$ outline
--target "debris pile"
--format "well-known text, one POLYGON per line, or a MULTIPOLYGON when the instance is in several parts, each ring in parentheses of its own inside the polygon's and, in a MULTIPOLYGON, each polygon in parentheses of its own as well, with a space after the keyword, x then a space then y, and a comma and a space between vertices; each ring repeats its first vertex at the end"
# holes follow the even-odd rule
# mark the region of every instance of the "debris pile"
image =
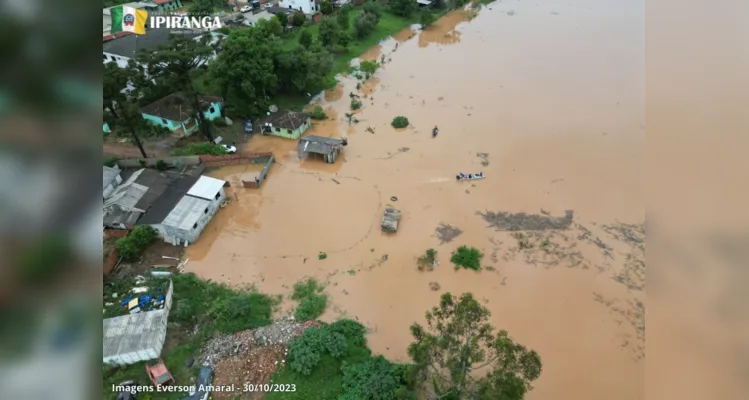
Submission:
POLYGON ((440 290, 441 286, 436 282, 431 282, 430 281, 429 286, 432 291, 436 291, 440 290))
POLYGON ((565 230, 569 228, 573 221, 573 210, 565 210, 565 217, 555 217, 535 214, 499 212, 477 212, 489 225, 499 231, 534 231, 557 230, 565 230))
POLYGON ((440 244, 448 243, 452 241, 464 232, 460 229, 452 226, 443 222, 442 221, 436 229, 435 227, 436 237, 440 240, 440 244))

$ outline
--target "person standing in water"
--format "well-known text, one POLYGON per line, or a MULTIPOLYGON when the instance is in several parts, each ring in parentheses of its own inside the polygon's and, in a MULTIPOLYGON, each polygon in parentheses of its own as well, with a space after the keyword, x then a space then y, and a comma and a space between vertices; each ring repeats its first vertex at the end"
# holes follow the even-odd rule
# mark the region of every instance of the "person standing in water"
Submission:
POLYGON ((436 124, 435 127, 433 129, 433 137, 436 137, 438 133, 438 127, 436 124))

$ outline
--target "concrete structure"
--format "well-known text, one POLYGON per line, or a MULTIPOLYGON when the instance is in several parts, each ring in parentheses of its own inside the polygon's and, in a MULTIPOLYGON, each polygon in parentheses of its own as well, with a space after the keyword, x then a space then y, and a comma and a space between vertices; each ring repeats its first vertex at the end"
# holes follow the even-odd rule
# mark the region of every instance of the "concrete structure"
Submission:
POLYGON ((103 362, 107 364, 127 365, 159 358, 166 338, 167 322, 172 303, 173 285, 170 281, 163 308, 159 310, 141 312, 103 320, 103 362))
MULTIPOLYGON (((151 123, 168 129, 178 136, 183 136, 190 135, 199 128, 198 122, 194 117, 196 113, 193 107, 192 101, 179 91, 144 107, 140 110, 144 119, 151 123)), ((203 115, 206 120, 212 120, 221 117, 221 110, 223 103, 223 99, 216 96, 198 95, 198 102, 203 111, 203 115)))
POLYGON ((276 112, 268 113, 266 117, 260 121, 259 125, 263 134, 281 137, 289 139, 299 139, 302 135, 311 125, 311 118, 309 114, 305 113, 296 112, 288 110, 281 110, 276 112))
POLYGON ((105 199, 110 196, 117 186, 122 182, 122 178, 120 174, 121 171, 119 167, 115 165, 114 167, 103 166, 103 198, 105 199))
POLYGON ((169 188, 138 221, 136 225, 148 225, 157 230, 165 242, 175 245, 187 245, 195 242, 205 227, 215 214, 226 197, 224 187, 228 182, 205 176, 198 177, 184 177, 174 182, 169 188))
POLYGON ((104 200, 104 211, 103 224, 105 228, 114 229, 132 229, 141 216, 152 207, 165 191, 169 184, 169 179, 157 171, 150 169, 139 169, 126 178, 120 177, 125 181, 116 187, 104 200))
POLYGON ((296 11, 301 11, 306 14, 313 14, 319 11, 319 5, 313 0, 282 0, 278 3, 279 7, 288 9, 296 11))
POLYGON ((347 143, 343 140, 316 136, 308 136, 301 139, 297 145, 297 149, 300 157, 305 157, 311 154, 317 154, 322 156, 323 160, 327 163, 335 163, 336 160, 342 148, 347 143))

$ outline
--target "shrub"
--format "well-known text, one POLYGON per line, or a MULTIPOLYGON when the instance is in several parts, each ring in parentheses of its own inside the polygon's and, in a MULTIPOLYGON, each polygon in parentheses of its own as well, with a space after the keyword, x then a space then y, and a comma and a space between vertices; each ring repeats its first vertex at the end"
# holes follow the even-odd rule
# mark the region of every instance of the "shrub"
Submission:
POLYGON ((421 13, 420 18, 420 22, 422 26, 422 29, 428 27, 434 23, 435 22, 435 18, 433 14, 429 11, 425 10, 421 13))
POLYGON ((302 27, 307 21, 307 19, 305 15, 301 12, 298 12, 294 13, 291 20, 291 24, 296 27, 302 27))
POLYGON ((299 304, 295 312, 295 319, 302 321, 315 320, 324 312, 327 305, 327 295, 323 294, 324 287, 312 278, 304 282, 299 282, 294 285, 294 291, 292 295, 292 300, 298 301, 299 304))
POLYGON ((133 241, 133 242, 138 248, 142 250, 153 242, 158 236, 158 232, 154 228, 145 225, 141 225, 136 227, 132 230, 127 238, 133 241))
POLYGON ((409 120, 404 116, 396 116, 391 123, 391 125, 395 128, 404 128, 409 126, 409 120))
POLYGON ((327 119, 327 116, 324 111, 322 107, 318 105, 313 108, 313 109, 311 113, 311 118, 317 120, 323 120, 327 119))
POLYGON ((352 98, 351 101, 350 106, 353 111, 360 109, 363 105, 357 98, 352 98))
POLYGON ((306 48, 308 48, 312 45, 313 41, 313 39, 312 35, 309 31, 305 30, 301 32, 301 34, 299 40, 300 45, 301 45, 306 48))
POLYGON ((213 318, 213 323, 217 330, 228 333, 232 333, 264 326, 268 325, 272 322, 271 318, 273 309, 277 302, 276 300, 266 295, 245 289, 245 290, 228 293, 222 298, 215 300, 208 310, 207 315, 213 318))
POLYGON ((332 14, 333 10, 333 6, 331 2, 329 1, 323 1, 320 5, 320 9, 321 13, 325 15, 329 15, 332 14))
POLYGON ((425 254, 419 257, 417 261, 419 270, 429 270, 431 271, 436 260, 437 250, 431 249, 426 250, 425 254))
POLYGON ((168 169, 169 167, 169 165, 163 160, 158 160, 155 165, 157 170, 162 171, 164 171, 168 169))
POLYGON ((346 320, 340 320, 329 325, 308 328, 296 339, 292 342, 289 348, 289 365, 293 371, 308 376, 326 354, 339 359, 344 358, 352 346, 366 346, 366 340, 364 336, 366 329, 356 321, 346 320))
POLYGON ((455 265, 455 269, 463 268, 472 269, 478 272, 481 268, 481 259, 483 258, 483 254, 477 249, 472 247, 468 248, 466 245, 461 246, 453 253, 450 261, 455 265))
POLYGON ((344 12, 343 10, 340 10, 337 15, 336 18, 339 25, 343 30, 348 30, 350 26, 349 22, 350 22, 349 18, 350 16, 348 12, 344 12))
POLYGON ((388 4, 391 12, 396 15, 403 17, 409 17, 418 7, 418 3, 414 0, 390 0, 388 4))
POLYGON ((120 256, 127 260, 133 260, 139 256, 141 250, 136 246, 134 242, 127 237, 123 237, 116 240, 115 247, 119 253, 120 256))
POLYGON ((138 161, 138 162, 141 167, 145 167, 146 165, 146 161, 142 159, 138 161))
POLYGON ((369 35, 375 29, 377 25, 379 20, 378 16, 372 13, 366 11, 356 16, 354 23, 355 33, 357 38, 361 39, 369 35))
POLYGON ((218 117, 211 120, 210 121, 214 126, 219 127, 227 127, 228 125, 224 117, 218 117))
POLYGON ((225 149, 221 146, 212 142, 203 142, 201 143, 194 143, 185 148, 179 148, 174 150, 174 155, 179 156, 202 155, 223 155, 227 154, 225 149))
POLYGON ((363 6, 363 13, 368 13, 373 15, 379 19, 380 15, 381 17, 382 12, 381 8, 379 4, 373 1, 369 1, 371 2, 366 2, 363 6))
POLYGON ((379 66, 379 64, 375 61, 362 61, 360 64, 360 69, 366 74, 370 76, 375 73, 379 66))
POLYGON ((169 317, 179 322, 191 322, 196 315, 196 310, 193 304, 187 299, 181 299, 175 303, 174 307, 169 315, 169 317))
POLYGON ((109 167, 114 167, 119 159, 118 157, 109 157, 104 160, 103 165, 109 167))

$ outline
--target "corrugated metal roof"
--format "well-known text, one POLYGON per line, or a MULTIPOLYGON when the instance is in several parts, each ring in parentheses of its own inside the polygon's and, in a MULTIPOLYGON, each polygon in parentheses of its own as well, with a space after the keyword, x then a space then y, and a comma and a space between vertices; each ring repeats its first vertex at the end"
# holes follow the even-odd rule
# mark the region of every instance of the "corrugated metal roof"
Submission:
POLYGON ((200 177, 188 176, 184 176, 171 183, 162 194, 138 221, 136 225, 150 225, 162 223, 176 205, 187 192, 197 181, 200 177))
POLYGON ((187 195, 201 198, 209 200, 213 200, 217 194, 224 185, 226 181, 206 176, 201 176, 198 180, 190 189, 187 193, 187 195))
POLYGON ((120 173, 120 169, 117 167, 114 168, 106 166, 103 166, 103 188, 106 188, 115 178, 120 173))
POLYGON ((163 225, 183 230, 192 230, 194 225, 205 212, 205 209, 209 207, 211 201, 196 197, 190 196, 184 196, 167 216, 162 223, 163 225))
POLYGON ((112 318, 104 319, 103 324, 103 358, 156 348, 160 350, 160 346, 166 334, 166 327, 173 290, 173 285, 170 281, 167 296, 167 305, 164 309, 137 313, 112 318))

